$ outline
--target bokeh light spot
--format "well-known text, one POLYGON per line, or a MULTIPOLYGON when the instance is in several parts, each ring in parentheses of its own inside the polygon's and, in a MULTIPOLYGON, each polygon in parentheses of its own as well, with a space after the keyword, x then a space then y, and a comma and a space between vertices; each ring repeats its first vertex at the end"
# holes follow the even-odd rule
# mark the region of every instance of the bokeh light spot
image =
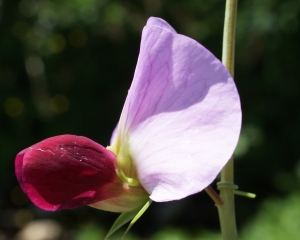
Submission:
POLYGON ((242 129, 240 136, 239 141, 235 150, 234 155, 237 159, 247 154, 249 151, 251 147, 255 147, 260 145, 263 143, 264 139, 263 133, 259 127, 255 125, 244 125, 244 126, 242 129))
POLYGON ((40 57, 30 56, 26 61, 26 69, 29 75, 35 77, 42 74, 44 70, 44 66, 43 62, 40 57))
POLYGON ((14 117, 18 116, 22 113, 24 108, 23 104, 20 99, 12 97, 10 98, 8 98, 4 103, 4 107, 6 114, 7 114, 12 117, 14 117))
POLYGON ((50 105, 53 112, 60 114, 67 111, 69 107, 69 100, 66 96, 61 94, 56 94, 58 95, 53 96, 50 101, 50 105))
POLYGON ((52 220, 44 219, 42 220, 36 220, 29 223, 19 232, 17 240, 55 240, 62 239, 63 231, 62 227, 56 222, 52 220))
POLYGON ((33 215, 31 211, 24 209, 20 209, 22 210, 17 211, 15 215, 14 216, 14 221, 16 226, 21 228, 31 221, 33 220, 33 215))
POLYGON ((126 12, 126 11, 122 5, 114 3, 108 5, 105 10, 105 19, 108 23, 119 24, 117 23, 122 23, 124 18, 125 18, 126 12))
POLYGON ((72 46, 76 48, 80 48, 87 44, 87 36, 85 32, 83 30, 79 29, 73 29, 69 34, 69 41, 72 46))
POLYGON ((52 34, 47 40, 46 45, 47 43, 47 47, 50 52, 55 54, 61 52, 65 49, 66 43, 65 37, 60 34, 52 34))

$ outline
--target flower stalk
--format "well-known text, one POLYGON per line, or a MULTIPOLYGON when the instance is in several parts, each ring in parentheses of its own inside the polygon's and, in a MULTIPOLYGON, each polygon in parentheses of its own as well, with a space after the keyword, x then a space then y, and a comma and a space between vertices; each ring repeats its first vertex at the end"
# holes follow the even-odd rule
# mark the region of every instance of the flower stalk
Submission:
MULTIPOLYGON (((219 215, 222 236, 223 240, 237 240, 238 238, 235 215, 234 195, 234 191, 236 187, 233 182, 234 182, 234 171, 233 158, 232 156, 221 172, 221 182, 217 184, 220 191, 220 196, 223 201, 223 204, 217 204, 219 215)), ((230 73, 233 78, 234 74, 234 68, 235 36, 236 20, 237 4, 238 0, 226 0, 225 18, 224 25, 223 44, 222 61, 223 63, 230 73)))
POLYGON ((216 193, 214 189, 210 186, 209 186, 203 190, 207 191, 206 192, 215 203, 218 207, 218 205, 222 205, 223 204, 223 200, 221 198, 218 193, 216 193))

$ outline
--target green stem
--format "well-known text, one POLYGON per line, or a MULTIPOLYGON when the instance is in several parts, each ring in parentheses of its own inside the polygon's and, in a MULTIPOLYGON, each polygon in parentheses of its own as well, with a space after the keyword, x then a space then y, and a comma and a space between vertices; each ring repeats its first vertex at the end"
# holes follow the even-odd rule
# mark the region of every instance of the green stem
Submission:
MULTIPOLYGON (((233 173, 234 173, 233 166, 233 157, 227 162, 221 173, 221 181, 218 185, 220 190, 220 196, 223 201, 223 205, 217 205, 218 209, 221 229, 222 235, 223 240, 237 240, 238 238, 236 223, 235 215, 234 194, 235 185, 233 184, 234 180, 233 173)), ((236 18, 237 4, 237 0, 226 0, 225 20, 224 24, 223 47, 223 52, 222 61, 225 66, 233 77, 234 73, 234 55, 235 33, 236 18)))
POLYGON ((234 65, 235 43, 235 38, 236 20, 237 4, 238 0, 226 0, 225 18, 224 25, 223 42, 222 61, 223 63, 230 73, 233 78, 234 75, 234 65))
POLYGON ((223 169, 221 173, 221 182, 217 184, 220 191, 220 196, 223 201, 223 205, 216 205, 218 209, 221 229, 222 236, 223 240, 237 240, 238 238, 235 215, 234 194, 235 186, 233 183, 233 158, 231 158, 228 162, 223 169), (231 188, 228 183, 232 183, 232 184, 231 188), (225 183, 223 188, 222 183, 225 183))

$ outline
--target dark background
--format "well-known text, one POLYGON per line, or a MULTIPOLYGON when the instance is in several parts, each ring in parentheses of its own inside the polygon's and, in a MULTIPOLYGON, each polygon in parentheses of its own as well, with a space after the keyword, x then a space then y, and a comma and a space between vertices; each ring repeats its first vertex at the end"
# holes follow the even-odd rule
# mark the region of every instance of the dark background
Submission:
MULTIPOLYGON (((121 0, 117 1, 107 0, 0 0, 0 189, 0 239, 10 239, 29 222, 41 219, 53 219, 63 227, 63 239, 100 239, 118 215, 86 207, 73 210, 50 213, 38 209, 22 194, 15 177, 13 164, 15 155, 21 150, 47 137, 67 133, 86 136, 104 145, 108 145, 111 133, 118 121, 127 92, 131 83, 139 50, 141 31, 149 16, 163 17, 180 33, 195 39, 221 59, 225 0, 219 0, 121 0)), ((241 190, 257 193, 257 199, 236 197, 236 206, 238 226, 243 239, 281 239, 277 229, 287 239, 297 239, 300 222, 300 199, 299 195, 300 171, 300 113, 299 109, 300 63, 299 0, 239 0, 236 45, 235 81, 240 94, 243 112, 243 128, 235 156, 235 179, 241 190)), ((180 201, 152 205, 130 232, 138 239, 180 239, 218 239, 219 224, 216 208, 204 191, 180 201)))

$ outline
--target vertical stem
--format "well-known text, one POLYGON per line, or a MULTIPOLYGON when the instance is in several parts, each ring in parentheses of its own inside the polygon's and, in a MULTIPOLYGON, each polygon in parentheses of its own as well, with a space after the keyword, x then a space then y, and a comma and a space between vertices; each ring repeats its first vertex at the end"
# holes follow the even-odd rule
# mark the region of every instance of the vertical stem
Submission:
POLYGON ((238 238, 236 223, 235 215, 234 194, 233 173, 233 158, 231 158, 228 162, 223 169, 221 173, 221 181, 222 182, 218 183, 220 191, 220 196, 223 201, 223 205, 216 205, 218 209, 221 229, 222 236, 223 240, 237 240, 238 238), (222 184, 223 182, 224 186, 223 188, 222 184), (230 185, 231 182, 232 188, 230 185))
POLYGON ((238 0, 226 0, 225 18, 224 23, 223 43, 222 60, 223 63, 230 73, 233 78, 234 75, 234 64, 235 42, 235 38, 236 20, 237 4, 238 0))
MULTIPOLYGON (((233 156, 228 162, 223 169, 221 173, 221 182, 219 183, 220 195, 223 201, 223 205, 217 205, 219 214, 221 229, 223 240, 237 240, 238 238, 235 215, 234 197, 234 193, 233 160, 233 156)), ((225 19, 224 25, 223 46, 223 52, 222 61, 225 66, 233 77, 234 73, 234 55, 235 33, 236 18, 237 4, 237 0, 226 0, 225 19)))

